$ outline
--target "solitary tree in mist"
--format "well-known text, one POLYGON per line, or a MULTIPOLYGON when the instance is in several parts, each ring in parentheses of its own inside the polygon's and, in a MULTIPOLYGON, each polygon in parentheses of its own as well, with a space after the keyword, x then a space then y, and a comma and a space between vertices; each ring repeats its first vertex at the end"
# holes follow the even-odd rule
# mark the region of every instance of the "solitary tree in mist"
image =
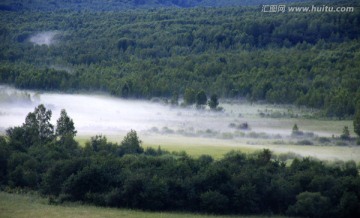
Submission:
POLYGON ((350 138, 350 132, 348 128, 348 126, 344 126, 343 131, 343 132, 340 137, 341 139, 345 140, 349 140, 350 138))
POLYGON ((50 123, 51 115, 52 117, 52 112, 51 110, 47 110, 43 104, 40 104, 39 106, 35 108, 34 112, 30 112, 27 116, 23 125, 23 127, 27 133, 28 133, 32 136, 33 142, 37 141, 43 143, 50 141, 54 138, 54 126, 50 123))
POLYGON ((210 109, 215 110, 219 104, 218 100, 218 96, 215 94, 213 94, 210 99, 208 103, 208 104, 210 108, 210 109))
POLYGON ((75 129, 73 120, 68 116, 66 110, 62 108, 61 113, 59 118, 57 121, 56 136, 58 136, 61 138, 59 139, 64 139, 65 137, 69 137, 73 138, 76 134, 77 132, 75 129))
POLYGON ((199 92, 198 92, 196 96, 196 105, 199 106, 205 105, 207 102, 207 97, 204 91, 203 90, 199 92))
POLYGON ((294 124, 293 129, 292 127, 292 132, 295 133, 299 131, 299 129, 297 125, 298 124, 294 124))
POLYGON ((129 83, 125 83, 122 88, 121 95, 123 96, 121 97, 128 98, 130 94, 130 89, 131 91, 129 83))
POLYGON ((120 149, 120 153, 121 155, 126 154, 136 154, 143 153, 143 149, 141 146, 142 141, 138 138, 137 133, 135 130, 132 130, 126 135, 121 143, 120 149))
POLYGON ((185 91, 184 96, 184 103, 187 105, 193 105, 196 101, 196 94, 195 90, 191 88, 187 88, 185 91))
POLYGON ((296 136, 301 135, 302 132, 300 131, 297 124, 295 123, 292 129, 292 136, 296 136))
POLYGON ((179 96, 177 92, 174 92, 171 99, 171 105, 178 105, 179 96))

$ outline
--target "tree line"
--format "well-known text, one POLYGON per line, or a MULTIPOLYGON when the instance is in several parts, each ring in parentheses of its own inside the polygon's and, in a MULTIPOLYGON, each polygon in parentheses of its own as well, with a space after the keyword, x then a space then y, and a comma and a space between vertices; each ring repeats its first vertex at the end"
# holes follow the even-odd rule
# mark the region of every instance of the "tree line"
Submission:
MULTIPOLYGON (((265 0, 245 0, 241 1, 233 0, 228 0, 224 1, 220 0, 115 0, 111 1, 101 0, 78 0, 74 1, 64 0, 51 1, 43 0, 32 1, 12 0, 3 0, 0 4, 0 10, 9 11, 24 11, 29 10, 34 11, 50 11, 67 9, 68 10, 83 10, 106 11, 146 8, 156 8, 179 7, 187 8, 192 7, 222 7, 237 6, 252 5, 269 4, 269 1, 265 0)), ((277 0, 272 0, 273 4, 281 3, 302 2, 305 0, 285 0, 281 1, 277 0)))
POLYGON ((144 149, 136 131, 131 130, 120 143, 109 142, 106 137, 100 135, 93 137, 82 148, 73 138, 77 134, 74 123, 64 109, 55 126, 50 121, 52 112, 40 104, 34 111, 28 114, 23 125, 7 129, 6 136, 0 136, 0 185, 3 190, 21 189, 37 191, 48 198, 51 204, 73 201, 93 204, 99 206, 129 208, 156 211, 175 211, 198 212, 216 214, 273 214, 310 217, 360 217, 360 183, 359 170, 354 161, 327 163, 309 158, 295 159, 288 166, 266 149, 253 154, 246 154, 234 151, 227 153, 222 159, 214 160, 211 156, 203 155, 197 158, 191 157, 184 152, 170 153, 161 149, 148 148, 144 149))

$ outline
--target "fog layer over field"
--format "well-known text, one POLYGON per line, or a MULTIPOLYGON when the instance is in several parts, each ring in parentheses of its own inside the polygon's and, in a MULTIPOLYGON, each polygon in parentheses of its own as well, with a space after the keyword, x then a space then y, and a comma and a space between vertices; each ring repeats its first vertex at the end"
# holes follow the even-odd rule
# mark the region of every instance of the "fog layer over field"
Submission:
POLYGON ((120 99, 104 95, 58 94, 59 93, 38 93, 31 91, 22 91, 12 88, 4 86, 0 86, 0 114, 1 124, 0 128, 4 129, 13 126, 21 125, 24 121, 27 114, 33 111, 36 106, 40 104, 44 104, 46 108, 51 109, 53 113, 53 123, 55 124, 61 109, 66 109, 69 115, 74 121, 79 134, 114 134, 128 131, 132 129, 139 131, 146 131, 162 133, 175 133, 177 132, 186 134, 199 133, 203 132, 208 134, 234 131, 229 126, 230 122, 235 124, 250 121, 252 131, 258 131, 267 132, 273 134, 290 134, 291 127, 286 130, 280 128, 276 129, 267 121, 262 123, 257 119, 250 117, 256 115, 256 111, 249 110, 248 105, 224 105, 230 111, 220 112, 214 112, 207 110, 198 110, 194 108, 186 108, 176 107, 159 102, 120 99), (243 111, 249 118, 243 117, 239 111, 243 111))
MULTIPOLYGON (((132 129, 136 130, 145 143, 164 146, 168 144, 179 147, 192 145, 203 146, 222 146, 230 148, 251 149, 260 149, 265 147, 278 152, 296 152, 304 156, 308 155, 330 159, 336 159, 340 151, 330 153, 314 151, 310 146, 297 145, 298 141, 304 141, 308 138, 295 139, 290 137, 292 126, 296 123, 305 133, 309 131, 312 135, 310 139, 314 146, 318 145, 317 136, 339 136, 344 125, 351 126, 351 121, 324 121, 294 118, 286 118, 289 108, 284 108, 268 105, 252 105, 244 102, 230 103, 220 103, 224 108, 224 112, 214 112, 207 109, 203 110, 192 108, 183 108, 179 106, 173 106, 160 102, 133 100, 127 100, 99 94, 75 94, 39 93, 32 91, 23 91, 5 86, 0 86, 0 133, 4 134, 5 130, 10 127, 22 125, 27 114, 40 104, 44 104, 47 109, 51 109, 53 113, 52 123, 56 124, 61 109, 66 109, 69 116, 73 119, 79 136, 85 138, 99 134, 108 136, 116 141, 120 141, 123 135, 132 129), (285 118, 272 118, 260 116, 265 113, 286 114, 285 118), (249 129, 237 128, 244 123, 248 123, 249 129)), ((350 150, 342 145, 341 149, 347 157, 338 159, 352 159, 355 153, 359 153, 359 149, 350 150)), ((335 147, 315 147, 329 150, 335 147)))
POLYGON ((37 93, 29 91, 25 92, 2 86, 1 89, 2 97, 0 102, 1 124, 1 128, 7 128, 13 126, 22 124, 28 112, 33 111, 38 104, 44 104, 46 108, 51 109, 53 113, 53 120, 54 125, 59 115, 61 109, 66 109, 69 115, 74 121, 79 134, 114 134, 118 132, 127 131, 131 129, 135 129, 139 131, 149 129, 153 126, 162 125, 166 125, 169 123, 181 123, 180 117, 176 115, 177 111, 163 105, 149 102, 117 99, 103 95, 77 95, 49 93, 37 93))

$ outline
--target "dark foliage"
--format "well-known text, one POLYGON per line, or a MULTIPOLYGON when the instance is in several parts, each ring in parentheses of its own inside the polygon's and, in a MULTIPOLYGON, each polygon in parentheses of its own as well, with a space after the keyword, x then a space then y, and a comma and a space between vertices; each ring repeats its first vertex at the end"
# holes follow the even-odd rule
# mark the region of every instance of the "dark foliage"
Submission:
MULTIPOLYGON (((206 94, 215 93, 220 97, 245 97, 252 101, 265 100, 271 103, 290 103, 323 109, 325 116, 345 118, 354 115, 356 102, 360 95, 359 59, 360 13, 357 9, 352 13, 262 13, 260 8, 233 7, 232 8, 159 9, 155 10, 121 11, 81 11, 63 10, 52 13, 37 11, 11 12, 2 10, 0 18, 0 37, 2 41, 0 45, 0 83, 12 84, 20 88, 70 91, 81 90, 104 91, 114 95, 127 98, 141 98, 183 96, 186 104, 195 104, 197 93, 202 89, 206 94), (32 45, 30 38, 42 31, 55 31, 54 45, 32 45)), ((358 2, 350 1, 346 4, 328 3, 343 6, 357 6, 358 2)), ((211 106, 215 108, 216 102, 214 98, 211 106)))
MULTIPOLYGON (((206 155, 191 159, 186 153, 168 153, 159 148, 143 150, 136 132, 131 130, 120 144, 111 143, 103 136, 93 137, 83 149, 73 139, 61 140, 52 136, 52 141, 44 141, 26 146, 19 146, 18 138, 8 135, 8 140, 0 136, 0 177, 2 186, 26 188, 41 192, 54 202, 77 201, 102 206, 156 210, 201 212, 219 214, 277 214, 310 217, 360 217, 360 177, 355 162, 347 162, 343 164, 329 165, 307 158, 294 160, 290 166, 272 157, 272 153, 268 149, 249 155, 232 151, 219 160, 215 160, 206 155)), ((11 129, 24 129, 24 126, 11 129)), ((32 132, 36 138, 38 132, 32 132)))
POLYGON ((218 98, 216 94, 212 94, 214 95, 211 95, 210 100, 209 99, 208 104, 211 110, 216 110, 219 104, 218 98))
MULTIPOLYGON (((42 0, 33 1, 13 0, 3 0, 0 4, 0 10, 7 11, 42 10, 40 11, 59 10, 63 9, 72 10, 87 10, 102 11, 123 10, 127 9, 150 8, 157 8, 180 7, 184 8, 195 7, 204 7, 239 6, 252 5, 269 4, 269 0, 240 0, 242 1, 235 0, 115 0, 111 1, 101 0, 78 0, 74 1, 66 0, 58 0, 54 1, 42 0)), ((305 0, 272 0, 273 4, 281 3, 300 2, 307 1, 305 0)))

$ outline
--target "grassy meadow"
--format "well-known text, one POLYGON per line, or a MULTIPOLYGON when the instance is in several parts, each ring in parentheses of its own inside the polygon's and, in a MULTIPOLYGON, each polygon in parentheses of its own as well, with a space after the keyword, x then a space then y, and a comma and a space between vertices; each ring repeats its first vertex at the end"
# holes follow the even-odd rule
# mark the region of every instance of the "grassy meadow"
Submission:
POLYGON ((75 204, 55 205, 49 205, 47 199, 35 195, 27 194, 13 194, 2 192, 0 192, 0 218, 21 218, 30 217, 43 218, 47 217, 58 218, 64 218, 68 217, 77 218, 117 218, 121 217, 128 218, 232 218, 238 217, 243 218, 249 217, 256 218, 260 218, 263 216, 220 216, 206 215, 182 213, 156 212, 147 212, 127 209, 105 208, 86 205, 75 204))
POLYGON ((155 144, 151 139, 149 139, 150 143, 144 142, 144 146, 156 148, 159 146, 163 149, 170 151, 184 151, 193 157, 197 157, 203 154, 209 155, 216 159, 222 158, 224 154, 230 151, 235 150, 245 153, 252 153, 265 148, 269 149, 276 155, 287 153, 294 153, 304 157, 314 157, 322 160, 333 161, 344 161, 353 160, 359 163, 360 159, 360 146, 333 146, 311 145, 273 144, 264 140, 252 140, 246 139, 238 141, 224 141, 213 139, 184 138, 177 143, 176 144, 175 139, 169 139, 169 141, 175 140, 173 143, 159 142, 155 144), (181 141, 184 143, 181 145, 181 141))
MULTIPOLYGON (((244 153, 252 153, 264 149, 264 148, 269 149, 276 155, 290 153, 294 153, 306 158, 308 156, 327 161, 344 161, 353 160, 358 163, 360 160, 360 146, 341 146, 316 144, 312 145, 300 145, 290 144, 288 140, 262 139, 240 138, 242 139, 222 139, 198 137, 190 137, 175 135, 153 135, 143 134, 139 133, 140 138, 143 142, 143 148, 150 147, 157 149, 160 145, 161 149, 173 152, 180 152, 184 151, 192 157, 198 157, 202 155, 209 155, 216 159, 220 159, 227 153, 233 150, 240 151, 244 153)), ((118 143, 122 141, 123 136, 119 136, 109 135, 107 140, 118 143)), ((83 147, 90 138, 90 136, 78 136, 77 140, 83 147)))

